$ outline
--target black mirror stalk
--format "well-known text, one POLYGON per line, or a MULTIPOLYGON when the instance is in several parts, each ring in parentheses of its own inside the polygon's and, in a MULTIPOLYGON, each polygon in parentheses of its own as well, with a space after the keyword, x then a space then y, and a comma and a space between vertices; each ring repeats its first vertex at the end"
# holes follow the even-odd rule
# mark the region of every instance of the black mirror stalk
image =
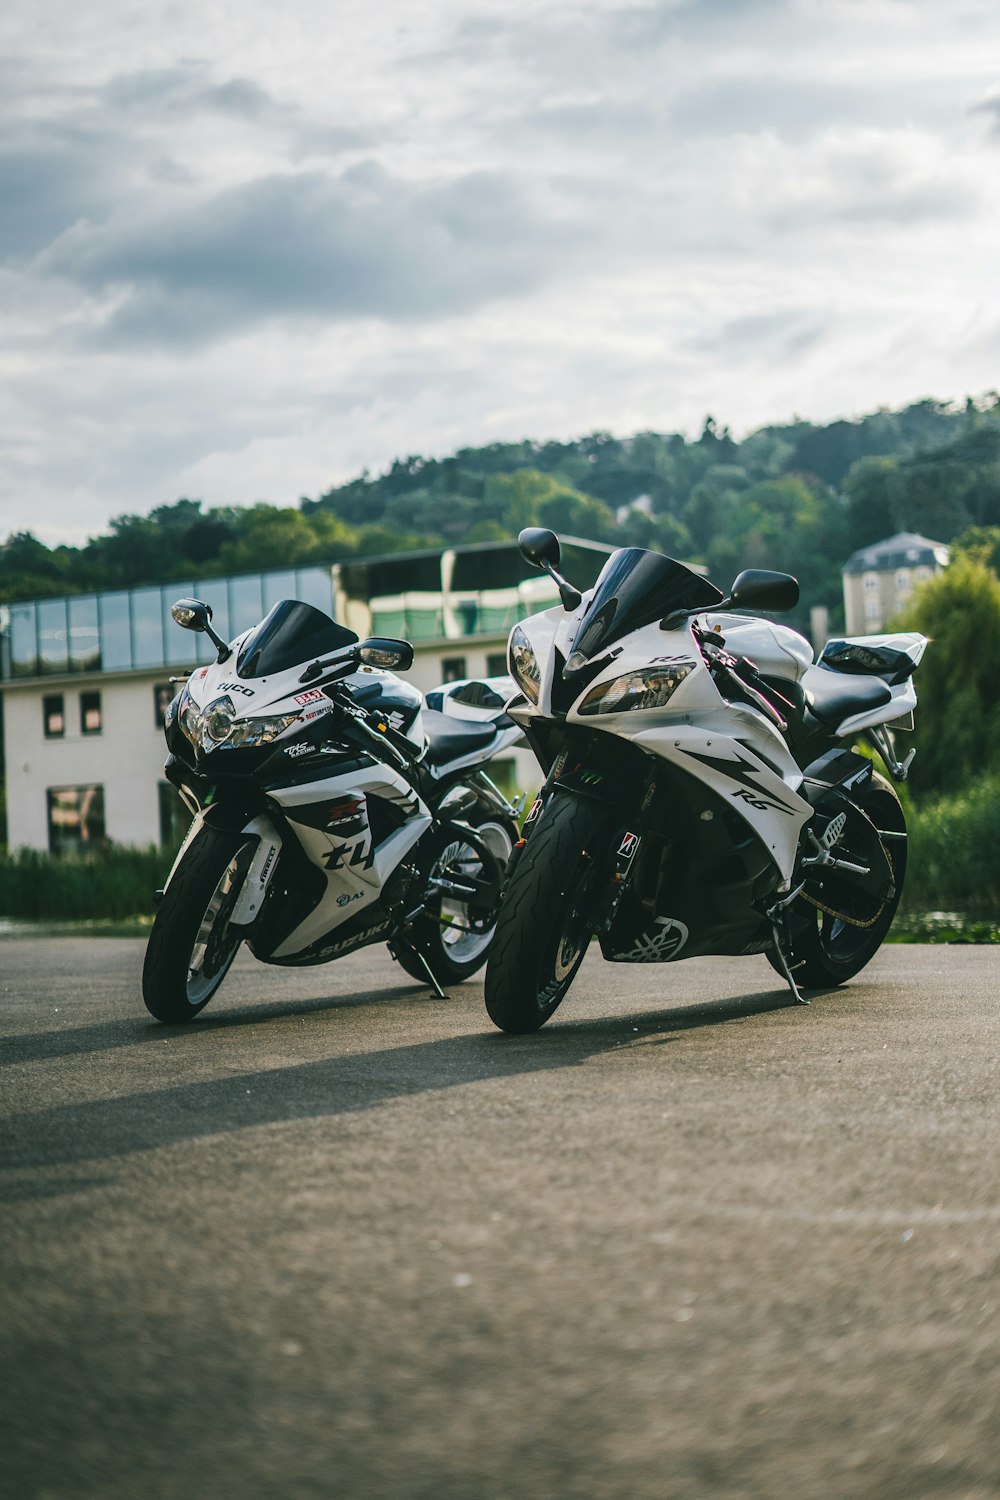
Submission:
POLYGON ((522 556, 532 566, 547 573, 557 585, 563 608, 569 612, 577 609, 582 601, 582 594, 570 584, 557 570, 561 555, 559 540, 553 532, 545 528, 525 528, 518 534, 518 543, 522 556))
POLYGON ((205 633, 217 648, 217 663, 222 664, 232 656, 232 649, 215 631, 211 625, 212 609, 208 604, 200 600, 184 598, 177 601, 171 606, 171 613, 175 622, 183 628, 199 633, 205 633))

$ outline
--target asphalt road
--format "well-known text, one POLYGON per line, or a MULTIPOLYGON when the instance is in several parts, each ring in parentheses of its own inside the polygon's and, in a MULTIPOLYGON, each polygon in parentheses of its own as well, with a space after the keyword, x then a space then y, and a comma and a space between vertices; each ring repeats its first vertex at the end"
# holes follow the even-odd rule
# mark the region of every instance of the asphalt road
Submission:
POLYGON ((407 979, 381 948, 302 973, 267 969, 244 957, 199 1022, 169 1031, 148 1020, 138 995, 141 942, 62 939, 0 942, 2 1045, 0 1320, 0 1494, 22 1500, 382 1497, 435 1500, 633 1500, 994 1497, 1000 1492, 1000 1184, 997 1111, 1000 949, 889 947, 853 985, 793 1008, 763 959, 691 961, 668 968, 611 966, 592 956, 556 1018, 536 1038, 504 1038, 489 1025, 475 981, 441 1002, 407 979))

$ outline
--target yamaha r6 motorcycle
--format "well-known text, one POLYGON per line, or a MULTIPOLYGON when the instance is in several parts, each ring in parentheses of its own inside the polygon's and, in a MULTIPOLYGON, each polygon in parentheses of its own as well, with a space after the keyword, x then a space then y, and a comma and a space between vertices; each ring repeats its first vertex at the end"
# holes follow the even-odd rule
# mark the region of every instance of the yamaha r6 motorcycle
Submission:
POLYGON ((375 941, 384 941, 407 973, 436 987, 464 979, 483 966, 493 933, 502 874, 517 835, 518 807, 508 802, 484 773, 489 758, 522 737, 502 711, 508 681, 448 685, 431 697, 433 708, 388 669, 410 667, 414 648, 406 641, 359 637, 310 605, 284 599, 259 624, 228 645, 212 630, 209 605, 182 599, 171 610, 178 625, 207 633, 218 650, 217 662, 193 672, 168 708, 164 725, 169 753, 165 771, 194 818, 161 895, 143 966, 143 995, 148 1010, 163 1022, 187 1021, 215 994, 243 941, 263 963, 300 966, 327 962, 375 941))
POLYGON ((526 619, 511 632, 508 662, 521 694, 508 704, 547 776, 513 855, 484 983, 489 1016, 504 1031, 529 1033, 544 1024, 565 996, 596 931, 606 960, 659 964, 697 955, 765 954, 799 1000, 799 988, 838 984, 859 972, 886 938, 899 901, 906 867, 906 827, 898 796, 851 743, 860 734, 878 751, 893 778, 904 780, 915 752, 897 761, 892 731, 911 727, 916 697, 911 678, 928 642, 915 633, 830 641, 814 666, 812 649, 795 631, 740 612, 790 609, 798 600, 798 583, 788 575, 749 569, 738 576, 727 599, 710 582, 672 559, 635 547, 614 552, 589 595, 583 596, 558 575, 559 542, 552 532, 530 528, 518 537, 524 557, 554 577, 563 604, 526 619))

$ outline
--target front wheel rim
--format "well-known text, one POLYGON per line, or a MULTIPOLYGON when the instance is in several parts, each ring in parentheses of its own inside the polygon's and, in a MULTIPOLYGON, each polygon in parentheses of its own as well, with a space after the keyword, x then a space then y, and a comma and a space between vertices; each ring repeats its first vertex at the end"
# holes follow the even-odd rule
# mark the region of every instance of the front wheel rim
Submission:
POLYGON ((242 939, 229 933, 229 921, 241 888, 246 865, 246 849, 241 849, 227 864, 213 892, 201 921, 189 959, 186 989, 188 1002, 193 1006, 201 1005, 211 996, 230 966, 242 939))

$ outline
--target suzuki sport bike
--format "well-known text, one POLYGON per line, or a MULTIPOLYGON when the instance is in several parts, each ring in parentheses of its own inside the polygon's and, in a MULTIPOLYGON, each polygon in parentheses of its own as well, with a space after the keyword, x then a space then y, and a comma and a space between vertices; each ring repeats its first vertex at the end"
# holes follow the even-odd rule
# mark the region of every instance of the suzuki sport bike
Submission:
POLYGON ((894 788, 852 744, 859 735, 879 754, 891 777, 904 781, 915 752, 897 761, 893 731, 911 727, 916 697, 911 677, 928 642, 912 633, 829 641, 816 664, 803 636, 745 611, 782 611, 798 603, 798 583, 789 575, 757 570, 742 571, 727 597, 704 577, 670 558, 635 547, 614 552, 590 593, 582 595, 558 574, 559 542, 552 532, 530 528, 518 537, 524 557, 553 576, 562 604, 520 622, 509 636, 509 667, 520 693, 506 709, 521 727, 546 776, 512 856, 484 985, 489 1016, 506 1032, 531 1032, 548 1020, 567 992, 595 933, 606 960, 627 963, 667 963, 698 955, 764 954, 801 1000, 800 987, 826 987, 850 979, 871 959, 889 931, 901 894, 908 848, 904 815, 894 788))
POLYGON ((502 709, 511 687, 506 678, 445 686, 427 700, 388 669, 407 669, 414 652, 408 641, 359 637, 319 610, 295 600, 280 601, 258 625, 227 645, 212 629, 209 605, 185 598, 172 607, 177 624, 207 634, 219 651, 215 662, 191 673, 166 711, 167 775, 194 818, 162 891, 143 966, 143 996, 148 1010, 164 1023, 190 1020, 219 988, 242 942, 262 962, 290 967, 324 963, 381 940, 409 975, 436 987, 466 979, 483 965, 494 930, 502 875, 517 835, 519 807, 507 801, 485 772, 490 758, 522 737, 502 709))

